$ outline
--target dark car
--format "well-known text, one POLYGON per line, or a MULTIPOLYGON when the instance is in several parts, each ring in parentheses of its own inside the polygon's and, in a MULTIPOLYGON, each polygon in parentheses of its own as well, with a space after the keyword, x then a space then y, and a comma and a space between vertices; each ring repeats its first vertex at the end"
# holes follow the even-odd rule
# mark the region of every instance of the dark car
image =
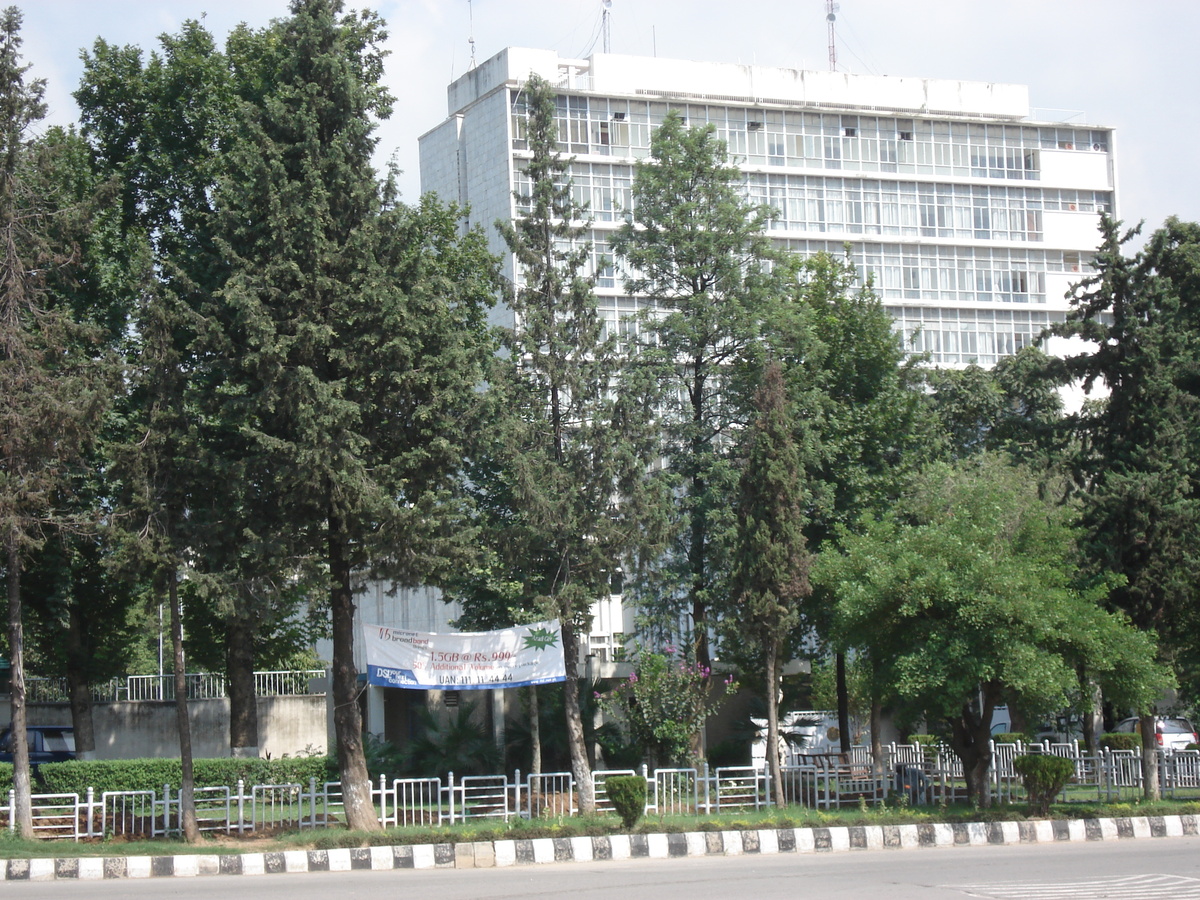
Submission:
MULTIPOLYGON (((63 726, 27 726, 26 735, 31 766, 43 763, 65 761, 75 759, 75 742, 72 728, 63 726)), ((0 735, 0 762, 13 762, 11 735, 11 728, 6 728, 0 735)))

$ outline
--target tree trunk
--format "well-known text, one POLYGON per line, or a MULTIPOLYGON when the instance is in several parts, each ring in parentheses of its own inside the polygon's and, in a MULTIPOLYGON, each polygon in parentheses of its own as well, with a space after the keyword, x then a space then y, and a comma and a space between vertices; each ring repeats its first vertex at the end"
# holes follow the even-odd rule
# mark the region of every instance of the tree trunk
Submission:
POLYGON ((876 776, 883 775, 884 759, 882 745, 882 705, 877 698, 872 698, 870 706, 870 749, 873 765, 873 770, 876 776))
POLYGON ((178 574, 173 566, 168 572, 168 598, 170 606, 171 630, 174 664, 175 704, 182 773, 179 800, 180 827, 186 843, 195 844, 201 839, 196 814, 194 798, 194 775, 184 653, 182 639, 182 619, 177 586, 178 574))
POLYGON ((528 690, 530 725, 531 757, 531 774, 542 774, 542 753, 540 733, 540 716, 538 691, 536 686, 530 686, 528 690))
POLYGON ((27 719, 25 678, 24 674, 21 581, 22 564, 15 525, 8 534, 7 547, 7 586, 10 666, 11 664, 11 705, 10 744, 13 756, 13 774, 14 808, 10 811, 17 835, 23 839, 33 839, 30 766, 26 731, 27 719))
MULTIPOLYGON (((228 618, 226 633, 226 676, 230 705, 230 724, 229 728, 230 748, 232 757, 255 758, 259 756, 257 700, 254 679, 255 656, 254 643, 254 629, 239 609, 228 618)), ((239 602, 239 607, 245 606, 239 602)))
POLYGON ((768 724, 767 731, 767 754, 768 772, 772 787, 772 792, 775 805, 782 810, 786 805, 784 794, 780 758, 778 712, 779 679, 777 662, 778 648, 778 640, 769 640, 766 647, 767 715, 768 724))
POLYGON ((840 739, 839 744, 841 754, 848 754, 851 749, 851 741, 849 711, 849 696, 845 654, 838 652, 835 657, 838 726, 840 739))
POLYGON ((579 794, 579 807, 581 814, 588 815, 595 813, 595 800, 579 701, 578 644, 574 626, 568 615, 561 618, 561 634, 563 643, 566 678, 564 685, 564 698, 568 743, 572 772, 579 794))
POLYGON ((1152 710, 1149 714, 1142 713, 1139 717, 1139 727, 1142 737, 1142 755, 1143 795, 1146 800, 1156 801, 1160 799, 1160 788, 1158 746, 1157 742, 1156 715, 1152 710))
POLYGON ((1084 704, 1082 728, 1085 751, 1090 757, 1098 754, 1098 738, 1102 728, 1102 704, 1103 700, 1101 690, 1096 683, 1085 678, 1081 678, 1082 695, 1084 699, 1084 704))
POLYGON ((95 743, 91 687, 88 675, 88 658, 89 654, 86 637, 86 627, 78 605, 74 602, 69 605, 68 618, 66 665, 66 680, 74 734, 76 758, 80 760, 95 760, 95 743))
POLYGON ((329 568, 331 583, 332 638, 333 647, 331 673, 334 708, 334 726, 344 808, 348 829, 364 831, 380 831, 381 826, 372 801, 370 780, 366 764, 358 697, 357 674, 353 659, 355 609, 351 587, 351 573, 345 537, 341 531, 340 520, 330 511, 328 529, 329 568))
POLYGON ((981 687, 980 710, 978 716, 969 704, 964 704, 960 715, 950 721, 952 731, 951 746, 962 763, 969 799, 981 808, 989 807, 991 799, 989 774, 992 759, 991 740, 991 722, 995 704, 1001 693, 997 685, 989 684, 981 687))

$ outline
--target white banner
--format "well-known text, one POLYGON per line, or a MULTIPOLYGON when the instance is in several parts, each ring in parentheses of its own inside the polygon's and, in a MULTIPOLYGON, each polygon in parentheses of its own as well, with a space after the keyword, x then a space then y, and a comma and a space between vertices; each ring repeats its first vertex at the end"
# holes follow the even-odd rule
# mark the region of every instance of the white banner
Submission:
POLYGON ((548 621, 489 632, 446 634, 406 631, 383 626, 363 624, 363 630, 369 683, 382 686, 418 689, 442 689, 461 690, 526 686, 565 680, 565 665, 559 621, 548 621))

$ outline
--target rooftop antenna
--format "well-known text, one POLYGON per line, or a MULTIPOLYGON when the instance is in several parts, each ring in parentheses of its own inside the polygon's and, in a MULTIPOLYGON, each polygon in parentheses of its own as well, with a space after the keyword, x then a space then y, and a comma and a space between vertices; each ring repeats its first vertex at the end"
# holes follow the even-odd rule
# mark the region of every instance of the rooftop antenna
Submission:
POLYGON ((604 54, 611 53, 610 12, 612 5, 612 0, 602 0, 602 46, 604 54))
POLYGON ((469 69, 473 70, 476 66, 475 45, 475 41, 473 35, 473 4, 472 0, 467 0, 469 11, 469 36, 468 40, 470 48, 470 58, 469 69))
POLYGON ((837 71, 836 36, 835 31, 836 13, 840 10, 840 5, 832 0, 826 0, 826 15, 828 34, 828 49, 829 69, 832 73, 837 71))

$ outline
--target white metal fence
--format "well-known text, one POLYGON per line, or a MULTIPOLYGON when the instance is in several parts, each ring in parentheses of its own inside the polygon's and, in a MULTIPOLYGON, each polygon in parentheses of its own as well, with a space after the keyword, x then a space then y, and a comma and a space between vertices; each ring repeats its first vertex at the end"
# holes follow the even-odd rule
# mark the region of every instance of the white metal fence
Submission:
MULTIPOLYGON (((477 819, 556 818, 578 814, 576 784, 570 772, 521 775, 519 770, 512 775, 388 779, 384 775, 370 790, 382 826, 435 826, 477 819)), ((787 802, 820 809, 884 802, 923 804, 965 800, 961 767, 944 748, 894 744, 886 747, 879 766, 866 754, 815 754, 781 770, 787 802)), ((321 827, 345 821, 340 783, 307 783, 198 788, 194 795, 202 831, 238 834, 321 827)), ((165 784, 162 790, 69 794, 34 795, 34 832, 38 837, 75 839, 111 836, 154 838, 179 831, 180 789, 165 784)), ((705 814, 730 810, 763 809, 770 804, 767 772, 750 766, 705 768, 640 770, 648 784, 646 814, 659 816, 705 814)), ((1141 791, 1140 755, 1133 751, 1107 751, 1095 756, 1084 755, 1076 745, 994 745, 989 788, 1002 801, 1024 801, 1025 793, 1011 763, 1018 755, 1046 753, 1075 760, 1075 776, 1064 791, 1064 799, 1122 799, 1141 791)), ((1200 750, 1159 754, 1160 780, 1164 797, 1200 797, 1200 750)), ((591 780, 599 811, 611 810, 604 783, 611 776, 635 774, 633 770, 593 771, 591 780)), ((11 790, 6 805, 0 807, 0 818, 13 830, 11 790)))

